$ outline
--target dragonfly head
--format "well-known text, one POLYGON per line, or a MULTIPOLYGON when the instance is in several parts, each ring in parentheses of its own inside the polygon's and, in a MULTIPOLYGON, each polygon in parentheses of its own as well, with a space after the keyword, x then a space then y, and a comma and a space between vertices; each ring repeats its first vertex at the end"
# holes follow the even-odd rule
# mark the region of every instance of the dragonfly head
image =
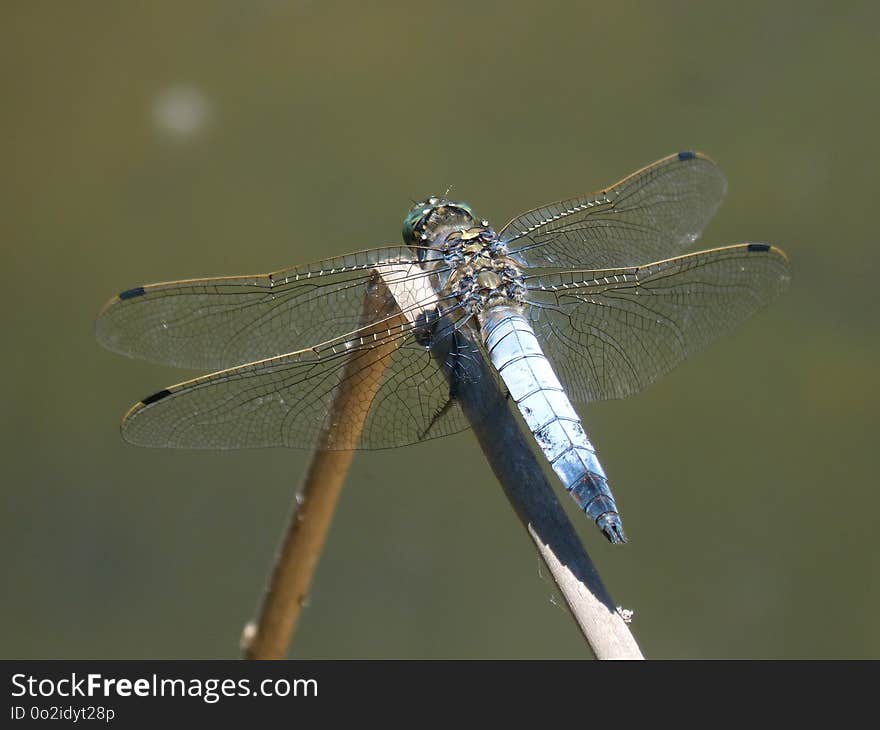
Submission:
MULTIPOLYGON (((470 206, 466 203, 450 201, 444 197, 432 196, 425 200, 417 203, 411 208, 404 220, 403 229, 403 240, 408 246, 423 247, 440 246, 450 232, 471 228, 478 222, 470 206)), ((420 251, 418 259, 423 259, 425 252, 420 251)))

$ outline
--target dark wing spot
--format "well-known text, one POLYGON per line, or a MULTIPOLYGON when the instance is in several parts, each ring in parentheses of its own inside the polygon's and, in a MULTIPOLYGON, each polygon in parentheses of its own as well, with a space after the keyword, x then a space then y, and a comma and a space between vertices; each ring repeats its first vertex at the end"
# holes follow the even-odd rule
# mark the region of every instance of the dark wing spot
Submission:
POLYGON ((765 252, 769 251, 771 247, 767 244, 757 243, 749 243, 746 249, 750 252, 765 252))
POLYGON ((693 159, 696 157, 695 153, 691 151, 682 151, 678 153, 678 159, 682 161, 693 159))
POLYGON ((168 389, 164 389, 160 391, 149 396, 142 400, 142 404, 145 406, 152 404, 170 395, 171 395, 172 391, 168 389))
POLYGON ((134 298, 143 295, 145 291, 144 287, 136 287, 122 292, 118 295, 120 300, 126 300, 134 298))

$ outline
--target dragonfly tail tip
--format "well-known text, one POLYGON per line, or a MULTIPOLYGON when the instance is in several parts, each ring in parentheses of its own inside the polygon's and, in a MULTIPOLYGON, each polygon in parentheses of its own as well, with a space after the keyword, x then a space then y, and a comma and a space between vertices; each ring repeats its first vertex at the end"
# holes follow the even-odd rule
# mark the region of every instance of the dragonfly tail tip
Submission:
POLYGON ((618 514, 613 512, 606 512, 596 520, 597 525, 611 544, 622 544, 628 542, 622 526, 622 522, 618 514))

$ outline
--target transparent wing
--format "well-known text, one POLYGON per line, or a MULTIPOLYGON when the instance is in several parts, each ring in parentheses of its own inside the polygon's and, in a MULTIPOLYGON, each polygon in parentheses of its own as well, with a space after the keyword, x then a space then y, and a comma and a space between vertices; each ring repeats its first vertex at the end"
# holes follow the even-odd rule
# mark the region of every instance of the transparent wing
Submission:
MULTIPOLYGON (((123 419, 122 430, 125 440, 138 445, 155 447, 220 449, 280 446, 309 449, 319 443, 326 449, 374 449, 395 447, 468 429, 468 423, 455 400, 446 376, 431 352, 413 339, 411 324, 400 324, 400 318, 369 335, 356 334, 310 349, 222 371, 170 387, 136 404, 123 419)), ((454 330, 446 335, 446 358, 462 357, 454 330)))
POLYGON ((788 260, 780 249, 766 244, 742 244, 690 254, 638 267, 585 271, 567 271, 526 278, 528 313, 539 340, 572 399, 583 402, 625 397, 646 387, 698 349, 733 328, 764 306, 787 285, 789 274, 788 260))
POLYGON ((433 291, 428 275, 412 262, 412 250, 406 247, 388 247, 351 254, 262 275, 197 279, 147 285, 128 290, 110 300, 98 315, 95 334, 100 343, 116 352, 162 364, 197 369, 219 369, 289 353, 342 336, 362 326, 363 303, 374 272, 405 284, 415 297, 431 298, 433 291))
POLYGON ((509 222, 499 234, 510 250, 524 265, 537 267, 603 268, 634 265, 675 255, 684 250, 697 239, 717 209, 726 190, 725 177, 714 161, 700 153, 683 152, 662 159, 632 174, 609 188, 590 195, 557 202, 525 213, 509 222))

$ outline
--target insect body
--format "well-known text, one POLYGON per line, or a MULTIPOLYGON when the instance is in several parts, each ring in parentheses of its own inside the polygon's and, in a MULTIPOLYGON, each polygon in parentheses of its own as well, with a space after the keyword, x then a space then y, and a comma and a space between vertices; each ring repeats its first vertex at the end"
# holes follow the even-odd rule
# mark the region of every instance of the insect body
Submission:
POLYGON ((189 280, 134 287, 111 299, 98 315, 97 337, 108 348, 132 356, 181 367, 214 369, 218 372, 165 389, 134 405, 123 422, 123 437, 139 445, 183 448, 314 447, 342 449, 394 447, 459 431, 469 426, 437 353, 460 353, 457 340, 467 327, 504 383, 537 444, 572 497, 612 543, 626 541, 620 515, 602 466, 572 403, 624 397, 641 390, 704 345, 757 311, 786 286, 789 274, 787 258, 776 246, 752 242, 686 254, 720 204, 727 183, 715 163, 700 153, 682 152, 649 165, 606 189, 537 208, 514 218, 497 233, 466 204, 435 195, 413 206, 403 222, 404 246, 392 245, 260 275, 189 280), (341 388, 365 387, 352 416, 358 429, 335 420, 332 405, 341 388))

